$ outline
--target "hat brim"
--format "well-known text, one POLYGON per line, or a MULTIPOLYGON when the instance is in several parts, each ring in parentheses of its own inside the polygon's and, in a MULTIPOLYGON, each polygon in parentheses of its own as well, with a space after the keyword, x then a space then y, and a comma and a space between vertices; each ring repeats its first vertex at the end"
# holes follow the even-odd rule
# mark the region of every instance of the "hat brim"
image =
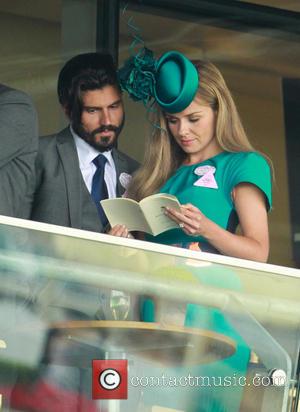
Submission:
POLYGON ((199 83, 198 71, 192 62, 181 53, 176 51, 169 51, 161 56, 157 63, 156 70, 156 76, 154 88, 154 96, 159 106, 165 111, 171 113, 179 113, 189 106, 193 100, 197 92, 199 83))

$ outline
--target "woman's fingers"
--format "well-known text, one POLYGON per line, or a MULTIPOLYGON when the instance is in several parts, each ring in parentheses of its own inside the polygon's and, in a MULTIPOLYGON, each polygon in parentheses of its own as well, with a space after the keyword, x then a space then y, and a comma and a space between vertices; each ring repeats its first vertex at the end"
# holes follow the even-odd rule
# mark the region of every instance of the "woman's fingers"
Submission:
POLYGON ((187 210, 193 211, 196 212, 200 212, 198 208, 193 205, 189 203, 188 204, 182 205, 181 206, 182 209, 187 210))
POLYGON ((184 214, 182 212, 178 212, 177 210, 167 207, 165 209, 165 214, 170 218, 179 224, 179 223, 183 221, 184 217, 184 214))
POLYGON ((197 208, 190 204, 182 206, 180 212, 174 209, 170 208, 166 208, 166 214, 173 220, 182 228, 185 233, 192 235, 201 235, 201 223, 203 215, 197 208))
POLYGON ((124 237, 128 237, 129 233, 127 227, 123 225, 116 225, 112 228, 111 228, 109 232, 107 233, 113 236, 124 237))

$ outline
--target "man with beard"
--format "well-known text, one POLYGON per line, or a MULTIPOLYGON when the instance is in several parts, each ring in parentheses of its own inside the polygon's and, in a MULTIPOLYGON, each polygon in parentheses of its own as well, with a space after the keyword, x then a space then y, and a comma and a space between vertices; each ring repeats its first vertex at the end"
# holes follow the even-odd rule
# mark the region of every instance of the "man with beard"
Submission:
MULTIPOLYGON (((36 164, 37 183, 31 216, 32 220, 98 232, 104 232, 108 221, 99 203, 101 199, 121 196, 124 192, 132 174, 138 166, 137 162, 115 148, 124 123, 124 111, 121 93, 116 72, 111 55, 98 53, 86 53, 75 56, 66 63, 59 74, 58 83, 58 93, 59 101, 70 122, 70 126, 56 134, 41 138, 36 164)), ((126 236, 126 228, 119 227, 112 233, 121 236, 126 236)))

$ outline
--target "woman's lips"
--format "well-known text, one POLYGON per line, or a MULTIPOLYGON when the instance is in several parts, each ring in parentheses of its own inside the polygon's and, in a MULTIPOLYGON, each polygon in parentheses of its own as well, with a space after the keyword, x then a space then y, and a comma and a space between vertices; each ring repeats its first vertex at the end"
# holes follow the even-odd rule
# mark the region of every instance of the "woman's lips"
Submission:
POLYGON ((184 139, 186 140, 181 140, 181 144, 185 146, 185 145, 189 145, 193 143, 194 141, 194 139, 184 139))

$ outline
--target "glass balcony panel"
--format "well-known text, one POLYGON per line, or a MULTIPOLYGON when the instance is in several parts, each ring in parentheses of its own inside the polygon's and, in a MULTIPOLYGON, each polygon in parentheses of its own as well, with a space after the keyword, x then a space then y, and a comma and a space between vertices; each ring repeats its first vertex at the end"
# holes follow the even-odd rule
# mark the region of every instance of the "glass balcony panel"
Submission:
POLYGON ((68 410, 92 411, 96 410, 147 411, 160 407, 183 411, 276 411, 291 410, 297 377, 297 364, 299 353, 299 270, 157 245, 151 243, 1 217, 0 236, 1 241, 0 326, 2 346, 0 352, 0 385, 4 406, 9 410, 68 410), (128 400, 92 400, 92 360, 113 360, 128 360, 128 400), (49 409, 44 409, 45 398, 49 409))

